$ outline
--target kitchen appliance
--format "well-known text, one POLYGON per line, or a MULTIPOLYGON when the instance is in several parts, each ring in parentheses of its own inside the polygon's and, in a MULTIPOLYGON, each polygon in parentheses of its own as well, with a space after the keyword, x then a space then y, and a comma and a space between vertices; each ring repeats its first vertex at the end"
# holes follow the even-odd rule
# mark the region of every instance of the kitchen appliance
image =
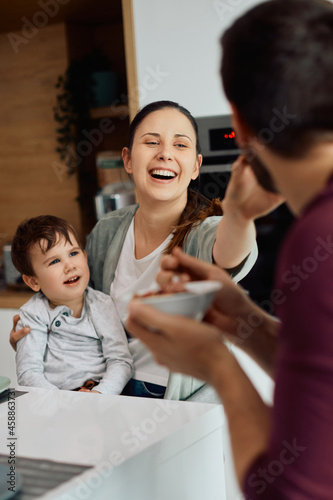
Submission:
POLYGON ((231 115, 220 115, 216 116, 209 116, 196 118, 198 126, 199 137, 203 158, 203 162, 200 170, 199 183, 199 191, 208 198, 223 198, 229 180, 232 165, 241 152, 235 141, 235 133, 232 127, 231 119, 231 115))
POLYGON ((24 282, 21 275, 17 270, 14 265, 11 258, 11 244, 8 243, 3 246, 4 270, 5 285, 9 288, 24 288, 24 289, 28 288, 24 282))
POLYGON ((118 183, 112 183, 107 185, 103 187, 95 197, 95 207, 96 217, 98 221, 105 215, 110 212, 124 207, 135 203, 136 200, 135 195, 135 189, 133 183, 129 182, 122 182, 118 183))
MULTIPOLYGON (((232 165, 241 152, 236 143, 230 115, 202 117, 196 119, 199 131, 199 138, 202 150, 203 160, 199 178, 199 191, 209 199, 218 198, 223 199, 229 180, 232 165)), ((241 282, 242 286, 250 293, 251 298, 260 304, 271 303, 271 294, 274 284, 274 273, 278 247, 294 219, 286 205, 282 205, 265 217, 260 217, 255 221, 259 254, 257 261, 251 271, 241 282)))
POLYGON ((199 137, 203 156, 202 173, 226 171, 230 171, 233 163, 240 153, 240 150, 235 141, 235 133, 232 127, 230 115, 219 115, 221 116, 200 117, 196 119, 198 125, 199 137))

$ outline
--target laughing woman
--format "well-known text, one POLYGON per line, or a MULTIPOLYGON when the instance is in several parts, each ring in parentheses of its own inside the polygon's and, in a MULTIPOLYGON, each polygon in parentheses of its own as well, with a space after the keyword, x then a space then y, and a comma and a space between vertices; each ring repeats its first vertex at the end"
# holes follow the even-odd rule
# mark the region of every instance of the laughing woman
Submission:
MULTIPOLYGON (((215 200, 211 202, 191 189, 190 185, 198 176, 202 161, 196 121, 186 109, 171 101, 159 101, 146 105, 135 117, 130 126, 128 142, 122 153, 125 170, 134 178, 138 204, 112 212, 99 221, 89 236, 86 249, 91 273, 91 285, 96 289, 112 295, 121 319, 125 324, 127 313, 121 299, 125 294, 154 288, 162 254, 169 254, 175 246, 181 247, 186 253, 208 262, 213 262, 225 269, 238 281, 250 271, 257 257, 256 235, 254 222, 255 218, 271 210, 281 200, 275 195, 267 193, 260 188, 250 168, 240 159, 236 161, 224 201, 215 200)), ((125 388, 124 394, 151 397, 163 397, 175 399, 201 399, 207 389, 200 381, 181 375, 171 374, 155 363, 150 353, 138 339, 129 338, 130 350, 133 356, 135 369, 134 377, 125 388)), ((11 334, 11 345, 24 333, 18 331, 11 334)))
MULTIPOLYGON (((214 262, 222 268, 227 269, 237 282, 246 275, 252 267, 257 257, 254 218, 272 208, 278 199, 275 195, 267 195, 265 206, 255 206, 258 186, 250 168, 238 161, 222 207, 219 200, 209 201, 191 189, 190 183, 198 177, 202 161, 196 121, 186 109, 171 101, 159 101, 147 105, 136 116, 130 126, 128 144, 123 150, 123 160, 126 171, 131 174, 135 182, 138 204, 110 213, 95 226, 88 240, 87 249, 93 285, 96 288, 112 295, 121 318, 125 324, 127 314, 121 300, 124 294, 153 288, 162 255, 170 253, 175 246, 181 246, 186 253, 209 262, 214 262)), ((162 396, 167 385, 166 397, 176 399, 186 399, 199 389, 202 383, 180 375, 169 375, 165 368, 156 364, 150 354, 139 340, 130 338, 129 342, 135 365, 135 374, 125 393, 145 396, 154 395, 162 396)))

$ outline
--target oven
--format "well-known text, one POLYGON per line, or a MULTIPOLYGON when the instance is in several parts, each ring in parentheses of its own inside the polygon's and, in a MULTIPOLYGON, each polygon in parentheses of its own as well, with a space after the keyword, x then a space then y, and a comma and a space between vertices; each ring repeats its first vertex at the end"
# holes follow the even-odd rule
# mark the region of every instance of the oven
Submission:
POLYGON ((220 115, 216 116, 200 117, 196 119, 198 125, 199 137, 203 157, 203 161, 199 178, 199 191, 210 199, 218 197, 223 199, 230 176, 231 166, 240 153, 240 151, 235 141, 235 133, 232 127, 231 119, 231 115, 220 115))
MULTIPOLYGON (((230 114, 224 116, 204 117, 196 119, 199 130, 199 136, 203 157, 203 162, 199 179, 199 191, 210 199, 217 197, 223 199, 230 176, 231 166, 241 152, 235 141, 235 134, 232 127, 230 114)), ((287 206, 283 204, 265 217, 261 217, 255 220, 259 253, 257 261, 249 274, 241 282, 243 287, 249 291, 251 298, 260 305, 271 303, 270 295, 273 287, 275 265, 279 246, 294 219, 287 206)))

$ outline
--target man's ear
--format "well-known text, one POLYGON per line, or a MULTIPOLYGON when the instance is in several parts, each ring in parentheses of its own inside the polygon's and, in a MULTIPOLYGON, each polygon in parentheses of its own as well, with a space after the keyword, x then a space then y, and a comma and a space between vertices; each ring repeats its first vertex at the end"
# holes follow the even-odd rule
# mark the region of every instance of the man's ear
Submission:
POLYGON ((122 157, 124 165, 124 167, 127 173, 132 174, 132 168, 131 161, 130 150, 126 147, 125 146, 122 150, 122 157))
POLYGON ((22 275, 23 280, 33 291, 38 292, 40 289, 40 287, 36 278, 33 276, 22 275))
POLYGON ((248 145, 251 139, 254 135, 249 127, 243 119, 241 114, 238 109, 233 103, 229 103, 231 107, 232 113, 231 119, 233 128, 235 132, 236 140, 237 145, 242 148, 243 145, 248 145))

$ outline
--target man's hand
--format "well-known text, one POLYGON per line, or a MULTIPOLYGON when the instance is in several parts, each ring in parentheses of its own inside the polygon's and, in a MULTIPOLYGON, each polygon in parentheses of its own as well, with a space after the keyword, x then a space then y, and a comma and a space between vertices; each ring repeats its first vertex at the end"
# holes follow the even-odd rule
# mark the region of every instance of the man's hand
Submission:
POLYGON ((12 347, 16 352, 17 342, 31 331, 29 327, 25 327, 17 331, 16 330, 17 325, 20 318, 18 314, 13 317, 13 327, 10 333, 9 342, 12 347))
POLYGON ((253 358, 269 375, 273 374, 277 341, 277 331, 280 325, 279 321, 266 313, 249 298, 244 289, 234 283, 228 274, 217 266, 201 261, 182 252, 179 248, 175 248, 171 256, 165 256, 161 262, 161 271, 157 276, 157 281, 162 288, 168 292, 176 291, 185 282, 191 280, 218 280, 223 284, 222 289, 217 293, 213 302, 205 317, 204 321, 212 325, 222 332, 228 340, 232 342, 253 358))
POLYGON ((219 365, 224 366, 228 359, 233 357, 223 342, 223 335, 214 327, 182 316, 165 314, 151 306, 142 303, 138 300, 133 300, 129 307, 129 315, 126 326, 129 332, 140 339, 152 352, 157 362, 168 367, 173 372, 184 373, 208 382, 212 384, 214 360, 218 360, 219 365))
MULTIPOLYGON (((186 374, 207 382, 215 388, 224 405, 224 409, 228 419, 233 449, 236 459, 236 473, 241 484, 250 465, 258 456, 266 450, 269 436, 270 422, 269 412, 260 397, 232 354, 225 345, 223 341, 223 334, 214 326, 181 316, 166 314, 151 306, 145 304, 136 299, 129 304, 129 315, 126 326, 129 332, 140 339, 153 353, 157 362, 168 367, 171 371, 186 374)), ((192 262, 187 264, 178 254, 182 264, 181 268, 189 271, 192 262)), ((203 265, 201 272, 210 274, 209 269, 203 265)))
POLYGON ((177 291, 182 287, 184 282, 190 281, 211 280, 220 281, 222 285, 222 289, 218 292, 212 305, 215 315, 209 314, 204 320, 214 319, 211 323, 227 334, 237 336, 238 323, 237 319, 241 317, 247 317, 256 306, 248 297, 244 290, 233 282, 228 273, 218 267, 218 266, 204 262, 186 254, 178 248, 175 248, 172 254, 164 257, 161 262, 161 270, 156 279, 161 288, 170 293, 177 291), (219 320, 218 324, 214 323, 219 320))

